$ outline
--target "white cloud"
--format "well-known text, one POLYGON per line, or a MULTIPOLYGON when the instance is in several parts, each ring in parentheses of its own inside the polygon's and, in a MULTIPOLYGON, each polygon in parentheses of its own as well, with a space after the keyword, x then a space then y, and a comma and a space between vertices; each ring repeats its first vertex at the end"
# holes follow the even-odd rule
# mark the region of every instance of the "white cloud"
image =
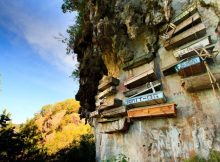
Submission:
MULTIPOLYGON (((27 6, 20 1, 15 0, 14 3, 11 1, 0 1, 0 25, 4 25, 6 27, 11 31, 15 33, 20 37, 24 38, 38 53, 42 58, 46 60, 51 64, 55 65, 58 69, 64 71, 69 75, 73 69, 77 61, 73 61, 72 56, 66 55, 66 45, 62 43, 55 38, 59 33, 66 34, 66 30, 69 25, 72 25, 70 20, 73 19, 74 15, 63 15, 61 9, 59 11, 55 11, 53 17, 50 15, 47 16, 47 10, 39 14, 35 13, 35 11, 28 10, 27 6)), ((58 3, 55 4, 58 5, 58 3)))

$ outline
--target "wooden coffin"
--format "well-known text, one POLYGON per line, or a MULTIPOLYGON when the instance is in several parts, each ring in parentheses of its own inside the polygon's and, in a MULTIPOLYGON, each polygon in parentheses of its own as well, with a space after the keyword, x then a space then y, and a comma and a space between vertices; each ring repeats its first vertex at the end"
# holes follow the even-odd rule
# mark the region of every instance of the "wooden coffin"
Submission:
POLYGON ((118 99, 114 99, 104 102, 102 103, 104 104, 100 104, 99 106, 95 107, 100 110, 104 110, 113 108, 117 107, 122 106, 122 100, 118 99))
POLYGON ((89 116, 91 117, 89 118, 95 118, 99 116, 99 112, 100 111, 96 110, 92 112, 91 112, 89 116))
POLYGON ((101 92, 96 96, 100 99, 101 99, 105 97, 109 96, 116 93, 117 91, 115 86, 112 86, 106 89, 102 92, 101 92))
POLYGON ((205 35, 206 33, 206 29, 204 24, 201 23, 179 34, 168 40, 164 43, 164 47, 168 50, 172 48, 175 48, 180 46, 184 44, 199 38, 205 35))
POLYGON ((101 116, 106 118, 113 117, 118 117, 127 115, 127 108, 125 106, 121 106, 121 107, 114 108, 109 110, 104 110, 101 114, 101 116))
POLYGON ((124 83, 125 86, 129 89, 137 87, 144 84, 148 82, 157 80, 156 74, 155 73, 153 69, 149 69, 151 70, 148 70, 140 74, 127 79, 124 83))
MULTIPOLYGON (((176 25, 177 25, 186 19, 190 16, 197 12, 197 8, 196 4, 191 4, 193 5, 188 6, 184 11, 174 17, 171 21, 171 23, 175 24, 176 25)), ((159 31, 160 31, 160 33, 164 32, 166 30, 167 26, 168 25, 165 25, 161 27, 159 31)))
POLYGON ((109 133, 122 132, 128 130, 129 126, 129 123, 127 122, 127 118, 122 118, 117 120, 101 123, 100 124, 100 133, 109 133))
POLYGON ((132 60, 128 62, 123 65, 123 70, 128 70, 142 65, 151 61, 152 61, 153 57, 153 54, 148 54, 141 56, 132 60))
MULTIPOLYGON (((182 79, 182 83, 185 89, 190 92, 194 92, 198 91, 212 88, 212 87, 209 77, 207 73, 204 74, 195 76, 193 76, 186 78, 182 79)), ((220 72, 214 72, 213 74, 215 77, 217 81, 217 83, 219 83, 220 85, 220 72)))
POLYGON ((112 86, 118 86, 120 81, 117 79, 113 77, 107 77, 103 80, 101 80, 99 85, 98 88, 99 91, 103 91, 108 88, 112 86))
POLYGON ((162 68, 161 71, 163 72, 164 76, 166 76, 176 73, 175 67, 178 63, 178 61, 175 62, 169 65, 162 68))
POLYGON ((206 47, 206 49, 210 50, 212 47, 212 49, 214 48, 213 44, 211 48, 209 45, 211 44, 211 40, 210 36, 207 36, 202 38, 189 43, 181 47, 173 52, 174 56, 178 59, 177 60, 189 57, 190 56, 196 55, 196 52, 193 50, 196 49, 206 47))
POLYGON ((128 112, 128 117, 131 118, 141 118, 146 117, 144 118, 157 117, 176 117, 177 113, 176 106, 176 104, 172 103, 171 104, 167 104, 152 106, 141 108, 137 108, 129 110, 128 110, 127 114, 128 112))
POLYGON ((182 60, 179 64, 177 64, 175 68, 179 75, 183 77, 191 76, 194 75, 202 73, 206 71, 205 65, 204 64, 199 57, 200 56, 196 56, 182 60))
MULTIPOLYGON (((152 87, 150 83, 149 82, 141 86, 125 91, 124 94, 126 97, 132 97, 130 96, 134 97, 140 95, 141 95, 150 91, 152 91, 152 87)), ((160 85, 161 87, 161 82, 158 80, 152 82, 153 88, 158 89, 159 89, 160 85)))
POLYGON ((150 105, 165 103, 166 101, 166 99, 164 93, 162 91, 158 91, 158 92, 146 94, 141 96, 134 97, 128 98, 125 100, 125 105, 130 108, 134 107, 138 107, 150 105))
POLYGON ((167 34, 169 37, 170 38, 175 35, 179 33, 190 26, 190 27, 196 24, 201 22, 201 20, 200 16, 198 12, 195 13, 191 16, 179 24, 177 25, 175 29, 171 29, 167 34))

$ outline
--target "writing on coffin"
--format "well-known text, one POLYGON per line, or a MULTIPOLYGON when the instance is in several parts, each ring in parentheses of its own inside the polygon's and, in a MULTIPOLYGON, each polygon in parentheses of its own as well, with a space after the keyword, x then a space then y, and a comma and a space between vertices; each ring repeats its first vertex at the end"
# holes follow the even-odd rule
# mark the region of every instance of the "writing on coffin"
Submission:
POLYGON ((144 83, 152 81, 157 80, 156 74, 155 73, 153 69, 152 68, 140 74, 127 79, 124 83, 125 86, 130 89, 144 84, 144 83))
POLYGON ((176 117, 177 114, 176 105, 175 103, 170 103, 172 104, 167 104, 152 106, 141 108, 137 108, 129 110, 128 110, 127 114, 128 112, 128 117, 131 118, 141 118, 146 117, 144 118, 155 117, 176 117))
POLYGON ((101 99, 105 97, 109 96, 116 93, 117 91, 116 92, 116 87, 114 86, 112 86, 106 89, 102 92, 101 92, 96 96, 100 99, 101 99))
POLYGON ((99 116, 99 112, 100 111, 96 110, 92 112, 91 112, 89 116, 91 117, 89 118, 94 118, 99 116))
POLYGON ((201 47, 206 47, 206 49, 210 49, 212 48, 213 50, 214 46, 207 46, 211 44, 211 39, 209 35, 208 37, 204 37, 202 38, 189 43, 183 46, 179 49, 178 49, 173 52, 174 56, 178 59, 181 58, 185 58, 193 55, 197 55, 196 54, 194 50, 194 49, 203 48, 201 47))
POLYGON ((107 110, 103 110, 105 111, 101 112, 101 116, 106 118, 113 117, 118 117, 127 115, 127 108, 125 106, 121 106, 119 107, 107 110))
POLYGON ((142 65, 151 61, 152 61, 153 57, 153 54, 148 54, 141 56, 132 60, 128 62, 123 65, 123 70, 128 70, 142 65))
POLYGON ((96 108, 100 110, 109 109, 117 107, 122 106, 122 100, 114 98, 113 99, 107 100, 105 100, 99 104, 96 108))
POLYGON ((157 81, 153 81, 152 83, 149 82, 141 86, 131 89, 128 90, 124 92, 124 94, 126 97, 135 96, 142 95, 144 93, 151 91, 153 91, 153 88, 157 90, 160 88, 161 84, 162 83, 158 80, 155 80, 157 81))
POLYGON ((182 61, 178 64, 177 64, 175 68, 179 75, 185 77, 201 73, 205 72, 205 68, 204 64, 199 57, 200 56, 196 56, 194 57, 193 57, 186 59, 182 61))
POLYGON ((118 86, 120 81, 117 79, 113 77, 107 76, 109 77, 106 77, 100 81, 100 83, 98 87, 99 92, 100 91, 103 91, 108 88, 112 86, 118 86))
POLYGON ((168 50, 172 48, 175 48, 180 46, 188 42, 192 41, 201 37, 205 35, 206 33, 206 29, 204 25, 204 24, 201 23, 179 34, 168 40, 164 43, 164 47, 168 50))
MULTIPOLYGON (((176 24, 174 25, 178 25, 178 24, 186 19, 191 15, 196 12, 197 12, 197 8, 196 4, 191 4, 193 5, 188 6, 184 11, 174 17, 171 21, 171 23, 176 24)), ((160 31, 160 33, 164 32, 166 30, 167 26, 168 25, 165 25, 161 27, 159 31, 160 31)))
MULTIPOLYGON (((194 76, 193 76, 186 78, 182 79, 182 84, 187 91, 192 92, 208 89, 212 88, 212 83, 211 85, 210 79, 207 73, 205 74, 194 76)), ((213 72, 214 77, 216 78, 216 82, 219 83, 220 83, 220 73, 218 72, 213 72)))
POLYGON ((117 120, 101 123, 100 124, 100 133, 109 133, 122 132, 128 130, 129 126, 129 124, 127 120, 127 118, 122 118, 117 120))
POLYGON ((162 91, 158 91, 158 92, 147 94, 135 97, 127 98, 125 101, 125 105, 129 107, 138 107, 150 105, 165 103, 166 101, 166 99, 164 93, 162 91))

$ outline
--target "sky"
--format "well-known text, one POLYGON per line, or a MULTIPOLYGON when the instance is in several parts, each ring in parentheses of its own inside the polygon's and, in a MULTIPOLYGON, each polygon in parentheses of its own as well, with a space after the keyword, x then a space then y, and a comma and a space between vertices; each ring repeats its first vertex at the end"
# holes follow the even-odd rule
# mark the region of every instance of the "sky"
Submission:
POLYGON ((69 13, 63 14, 61 8, 62 0, 0 0, 0 114, 5 107, 10 112, 13 123, 21 123, 26 121, 26 119, 33 117, 35 113, 39 112, 42 106, 47 104, 51 104, 70 98, 74 98, 75 95, 78 89, 78 85, 77 81, 69 77, 75 66, 76 61, 72 55, 66 55, 66 45, 62 43, 56 38, 61 34, 67 38, 66 28, 74 23, 75 13, 69 13))

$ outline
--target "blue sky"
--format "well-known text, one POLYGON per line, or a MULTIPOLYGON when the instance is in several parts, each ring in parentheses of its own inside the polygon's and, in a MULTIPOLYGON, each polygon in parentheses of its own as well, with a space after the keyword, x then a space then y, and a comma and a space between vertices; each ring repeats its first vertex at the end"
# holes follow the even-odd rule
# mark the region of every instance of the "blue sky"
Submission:
POLYGON ((50 104, 70 98, 74 97, 78 89, 78 83, 69 77, 73 69, 76 62, 73 57, 65 54, 65 50, 66 46, 54 38, 61 34, 67 37, 66 28, 74 23, 75 14, 63 14, 61 8, 62 0, 0 0, 0 90, 0 113, 5 107, 12 115, 13 122, 18 123, 24 122, 28 118, 33 117, 34 113, 38 112, 43 105, 50 104))

